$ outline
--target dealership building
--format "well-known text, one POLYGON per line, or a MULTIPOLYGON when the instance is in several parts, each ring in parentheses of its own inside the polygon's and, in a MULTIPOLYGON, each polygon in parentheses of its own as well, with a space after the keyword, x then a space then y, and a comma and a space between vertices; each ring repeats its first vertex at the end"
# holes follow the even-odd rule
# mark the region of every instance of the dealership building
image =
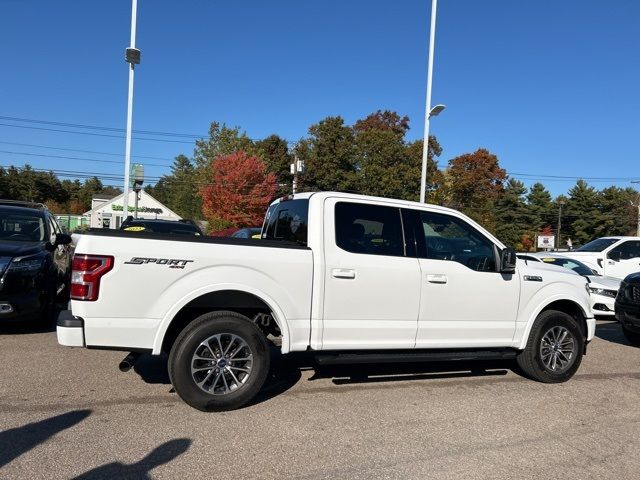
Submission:
MULTIPOLYGON (((130 215, 134 215, 135 207, 135 192, 130 190, 128 202, 128 214, 123 215, 123 194, 110 198, 103 195, 95 195, 92 199, 92 208, 83 214, 83 217, 87 218, 91 228, 101 228, 118 229, 126 217, 130 215)), ((137 211, 138 218, 166 220, 178 221, 181 217, 157 200, 143 190, 138 193, 139 197, 137 211)))

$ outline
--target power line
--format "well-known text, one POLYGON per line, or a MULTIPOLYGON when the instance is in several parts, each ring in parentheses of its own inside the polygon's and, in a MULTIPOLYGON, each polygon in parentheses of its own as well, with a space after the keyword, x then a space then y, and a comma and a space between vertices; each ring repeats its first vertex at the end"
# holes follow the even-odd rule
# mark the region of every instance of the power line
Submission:
MULTIPOLYGON (((64 156, 57 155, 43 154, 20 152, 16 152, 4 150, 0 150, 0 153, 15 155, 32 156, 39 157, 60 159, 75 160, 85 161, 89 162, 106 163, 117 164, 121 165, 123 162, 120 161, 110 160, 92 159, 80 157, 64 156)), ((145 163, 144 166, 169 167, 173 166, 170 164, 163 164, 145 163)))
MULTIPOLYGON (((69 123, 61 122, 40 120, 6 116, 0 116, 0 119, 4 120, 49 125, 76 128, 89 129, 124 133, 125 129, 120 128, 82 124, 69 123)), ((140 130, 131 130, 135 133, 158 136, 165 136, 182 137, 198 139, 206 137, 209 135, 203 135, 180 133, 140 130)))
MULTIPOLYGON (((55 150, 76 152, 83 153, 87 153, 112 156, 122 157, 124 155, 121 153, 105 152, 98 151, 77 149, 33 144, 22 143, 14 142, 0 141, 0 144, 30 147, 48 149, 55 150)), ((173 161, 172 158, 163 157, 159 157, 140 155, 132 155, 132 158, 159 160, 173 161)))
MULTIPOLYGON (((0 126, 35 130, 74 134, 94 136, 114 138, 125 139, 124 135, 114 135, 91 132, 86 132, 66 130, 48 128, 44 127, 38 127, 22 125, 16 125, 0 123, 0 126)), ((134 137, 135 140, 152 141, 171 143, 187 144, 192 145, 193 141, 186 141, 152 138, 134 137)))
POLYGON ((639 177, 598 177, 576 176, 546 175, 548 174, 519 173, 516 172, 512 173, 507 172, 509 176, 532 177, 532 179, 545 179, 549 180, 553 179, 566 180, 577 180, 584 179, 582 180, 605 181, 631 181, 636 179, 639 177))
MULTIPOLYGON (((0 116, 0 120, 55 126, 113 132, 125 133, 125 129, 115 127, 101 126, 86 124, 62 122, 7 116, 0 116)), ((132 130, 132 132, 142 135, 147 135, 164 137, 190 138, 193 140, 208 139, 209 133, 203 134, 181 133, 160 131, 138 130, 132 130)), ((81 132, 53 129, 49 129, 42 127, 31 127, 24 125, 17 125, 1 123, 0 125, 19 128, 29 128, 38 130, 53 131, 64 133, 74 133, 91 135, 91 132, 81 132)), ((194 142, 187 142, 175 140, 155 139, 140 137, 134 137, 139 140, 149 140, 191 144, 194 142)), ((115 135, 97 134, 93 135, 117 138, 124 138, 124 135, 120 136, 115 135)), ((289 144, 295 144, 298 142, 279 137, 289 144)), ((250 138, 250 140, 254 142, 260 139, 250 138)))

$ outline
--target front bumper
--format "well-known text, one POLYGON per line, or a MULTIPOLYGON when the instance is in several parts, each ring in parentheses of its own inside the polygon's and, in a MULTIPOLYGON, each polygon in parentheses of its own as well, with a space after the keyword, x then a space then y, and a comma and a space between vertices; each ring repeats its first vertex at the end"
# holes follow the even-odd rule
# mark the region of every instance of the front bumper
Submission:
POLYGON ((616 318, 625 328, 640 333, 640 304, 629 304, 618 301, 616 304, 616 318))
POLYGON ((615 298, 609 297, 602 295, 591 293, 591 304, 593 313, 598 316, 615 316, 615 298))
POLYGON ((60 345, 71 347, 85 347, 84 328, 84 322, 82 318, 74 317, 70 310, 63 310, 58 314, 57 325, 57 340, 60 345))
POLYGON ((0 296, 0 321, 5 320, 33 320, 38 319, 42 316, 44 302, 41 294, 37 290, 24 293, 18 293, 4 294, 0 296))

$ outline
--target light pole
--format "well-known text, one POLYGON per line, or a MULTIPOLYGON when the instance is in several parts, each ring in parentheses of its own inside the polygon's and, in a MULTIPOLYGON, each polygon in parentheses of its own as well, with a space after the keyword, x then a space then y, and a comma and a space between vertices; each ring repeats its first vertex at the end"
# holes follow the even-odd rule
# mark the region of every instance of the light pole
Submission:
POLYGON ((130 174, 131 143, 133 104, 134 74, 134 65, 140 63, 140 50, 135 48, 136 25, 137 17, 137 0, 132 0, 132 9, 131 28, 130 47, 125 50, 125 59, 129 66, 128 102, 127 107, 127 121, 126 130, 125 153, 124 179, 123 198, 123 221, 128 215, 128 205, 130 174))
POLYGON ((438 115, 445 107, 442 105, 438 105, 432 109, 431 104, 433 66, 435 39, 436 16, 437 8, 437 0, 432 0, 430 33, 429 50, 427 76, 427 81, 426 102, 424 132, 421 179, 420 196, 420 202, 425 203, 428 154, 429 130, 430 117, 438 115))
POLYGON ((565 203, 565 201, 559 199, 558 204, 559 208, 558 219, 557 237, 556 242, 556 250, 559 250, 561 242, 560 238, 561 236, 561 221, 562 207, 565 203))

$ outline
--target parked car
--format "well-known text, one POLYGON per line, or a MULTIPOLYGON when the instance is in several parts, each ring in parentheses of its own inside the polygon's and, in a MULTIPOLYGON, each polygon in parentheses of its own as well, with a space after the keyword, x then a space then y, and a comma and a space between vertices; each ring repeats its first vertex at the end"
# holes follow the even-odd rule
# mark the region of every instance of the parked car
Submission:
POLYGON ((0 200, 0 321, 11 319, 23 321, 48 320, 52 321, 57 301, 68 301, 71 272, 70 236, 62 232, 56 220, 42 204, 5 200, 0 200))
POLYGON ((127 217, 120 227, 120 230, 128 232, 140 232, 161 234, 168 235, 176 235, 199 236, 204 235, 199 226, 193 221, 184 219, 175 221, 150 219, 127 217))
POLYGON ((457 359, 515 359, 528 377, 553 384, 570 379, 578 369, 587 344, 594 337, 595 325, 585 278, 571 271, 544 264, 517 260, 514 250, 506 247, 489 232, 460 212, 439 206, 343 193, 302 193, 276 201, 268 208, 260 241, 238 238, 177 236, 171 239, 151 240, 122 232, 94 231, 81 236, 74 258, 71 311, 62 312, 58 320, 57 339, 63 346, 130 350, 120 367, 127 371, 141 352, 168 353, 169 376, 178 395, 191 406, 205 411, 235 409, 249 402, 263 386, 270 366, 270 336, 280 337, 281 352, 314 351, 320 364, 457 359))
POLYGON ((640 346, 640 273, 635 273, 626 277, 622 283, 617 296, 615 305, 616 313, 616 317, 622 326, 623 331, 629 342, 636 346, 640 346))
POLYGON ((260 238, 261 234, 261 228, 257 227, 253 228, 244 228, 237 231, 232 234, 231 237, 236 238, 260 238))
POLYGON ((585 264, 575 259, 565 255, 547 252, 539 252, 537 253, 531 253, 517 254, 518 258, 530 261, 542 262, 560 267, 567 268, 586 278, 589 283, 589 291, 591 295, 591 304, 594 314, 601 316, 615 316, 615 299, 620 286, 620 280, 616 278, 603 276, 597 273, 585 264))
POLYGON ((599 238, 590 242, 570 253, 571 257, 581 261, 600 274, 621 279, 632 273, 640 271, 640 237, 633 237, 613 236, 599 238))

